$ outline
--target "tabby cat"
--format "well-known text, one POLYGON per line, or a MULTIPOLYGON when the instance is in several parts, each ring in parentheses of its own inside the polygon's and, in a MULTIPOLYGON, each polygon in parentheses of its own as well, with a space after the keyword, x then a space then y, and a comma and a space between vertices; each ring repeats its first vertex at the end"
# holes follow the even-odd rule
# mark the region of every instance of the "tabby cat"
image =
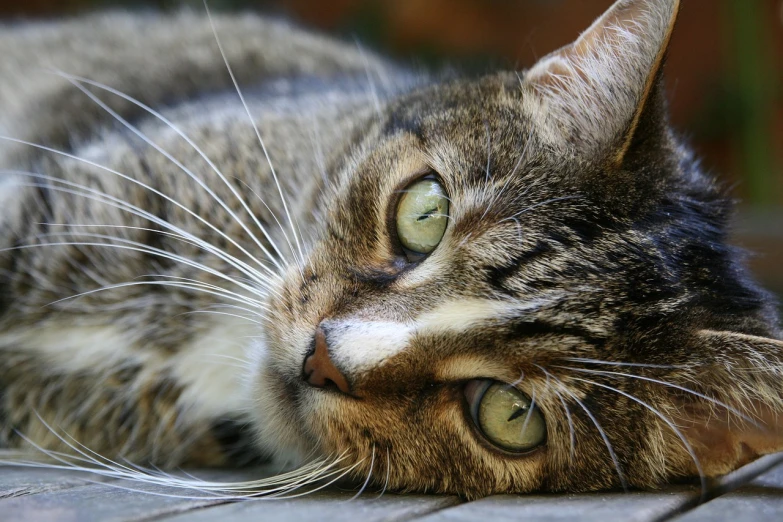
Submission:
MULTIPOLYGON (((6 25, 0 36, 0 447, 42 451, 71 463, 110 458, 160 466, 236 466, 266 457, 311 464, 307 477, 322 479, 340 473, 391 490, 457 493, 472 498, 500 492, 567 491, 654 487, 682 477, 716 477, 783 446, 783 344, 771 298, 751 280, 739 251, 725 242, 731 204, 668 125, 662 67, 679 6, 678 0, 619 0, 575 42, 543 58, 530 69, 469 78, 407 70, 358 48, 253 15, 211 16, 201 8, 170 15, 109 13, 56 22, 6 25)), ((294 472, 291 485, 308 483, 294 472)))

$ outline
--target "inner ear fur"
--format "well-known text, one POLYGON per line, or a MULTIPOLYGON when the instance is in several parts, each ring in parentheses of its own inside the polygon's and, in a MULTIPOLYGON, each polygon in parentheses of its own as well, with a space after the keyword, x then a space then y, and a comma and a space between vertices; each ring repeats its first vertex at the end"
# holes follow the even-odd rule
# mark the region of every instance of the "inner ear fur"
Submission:
POLYGON ((692 447, 706 476, 721 476, 766 454, 783 451, 783 344, 780 340, 732 332, 704 330, 697 332, 698 341, 709 348, 707 352, 715 355, 716 363, 707 367, 703 381, 713 389, 710 394, 744 415, 742 416, 708 402, 689 402, 680 408, 681 418, 677 419, 681 432, 692 447))
POLYGON ((554 140, 568 142, 575 149, 592 155, 604 153, 609 161, 619 167, 628 151, 645 110, 659 86, 662 65, 679 9, 679 0, 619 0, 573 43, 541 59, 525 76, 526 81, 539 100, 537 114, 545 131, 554 140))

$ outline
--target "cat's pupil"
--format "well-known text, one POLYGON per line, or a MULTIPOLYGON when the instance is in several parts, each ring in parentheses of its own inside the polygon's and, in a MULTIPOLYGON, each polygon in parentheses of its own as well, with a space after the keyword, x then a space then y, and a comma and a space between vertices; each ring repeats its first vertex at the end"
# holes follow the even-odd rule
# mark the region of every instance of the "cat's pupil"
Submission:
POLYGON ((437 213, 437 208, 434 208, 429 210, 417 218, 417 221, 423 221, 431 217, 436 211, 437 213))
POLYGON ((512 414, 507 420, 507 422, 511 422, 517 419, 525 414, 528 410, 527 408, 521 408, 512 413, 512 414))

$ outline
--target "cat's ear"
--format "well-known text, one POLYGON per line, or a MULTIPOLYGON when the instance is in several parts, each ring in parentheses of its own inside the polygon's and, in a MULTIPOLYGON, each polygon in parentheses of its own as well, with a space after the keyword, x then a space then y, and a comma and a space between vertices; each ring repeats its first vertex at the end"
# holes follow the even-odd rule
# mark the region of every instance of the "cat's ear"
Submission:
POLYGON ((655 96, 660 82, 660 71, 679 7, 679 0, 619 0, 573 43, 543 58, 526 73, 525 82, 535 94, 538 106, 534 110, 544 129, 553 139, 566 142, 591 155, 604 154, 617 165, 621 163, 631 144, 645 109, 655 96))
POLYGON ((704 379, 713 389, 710 395, 719 398, 734 411, 729 411, 711 402, 689 402, 681 408, 683 418, 677 419, 681 432, 689 442, 706 476, 720 476, 763 455, 783 451, 783 402, 780 397, 783 386, 783 341, 733 332, 702 330, 697 333, 698 340, 716 359, 716 364, 704 367, 710 375, 704 379))

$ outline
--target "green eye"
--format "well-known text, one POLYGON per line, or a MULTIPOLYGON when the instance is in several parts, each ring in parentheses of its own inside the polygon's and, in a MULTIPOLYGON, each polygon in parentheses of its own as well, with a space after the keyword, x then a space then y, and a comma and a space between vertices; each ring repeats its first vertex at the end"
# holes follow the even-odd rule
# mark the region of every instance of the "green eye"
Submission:
POLYGON ((425 255, 431 253, 437 246, 443 237, 447 226, 449 207, 449 202, 444 189, 438 181, 433 179, 423 179, 412 184, 405 191, 398 204, 396 218, 397 234, 402 245, 411 252, 425 255))
POLYGON ((510 386, 496 381, 484 380, 473 380, 466 385, 465 392, 474 422, 487 440, 495 446, 506 451, 519 453, 528 451, 546 442, 546 426, 543 416, 531 399, 521 392, 510 386))

